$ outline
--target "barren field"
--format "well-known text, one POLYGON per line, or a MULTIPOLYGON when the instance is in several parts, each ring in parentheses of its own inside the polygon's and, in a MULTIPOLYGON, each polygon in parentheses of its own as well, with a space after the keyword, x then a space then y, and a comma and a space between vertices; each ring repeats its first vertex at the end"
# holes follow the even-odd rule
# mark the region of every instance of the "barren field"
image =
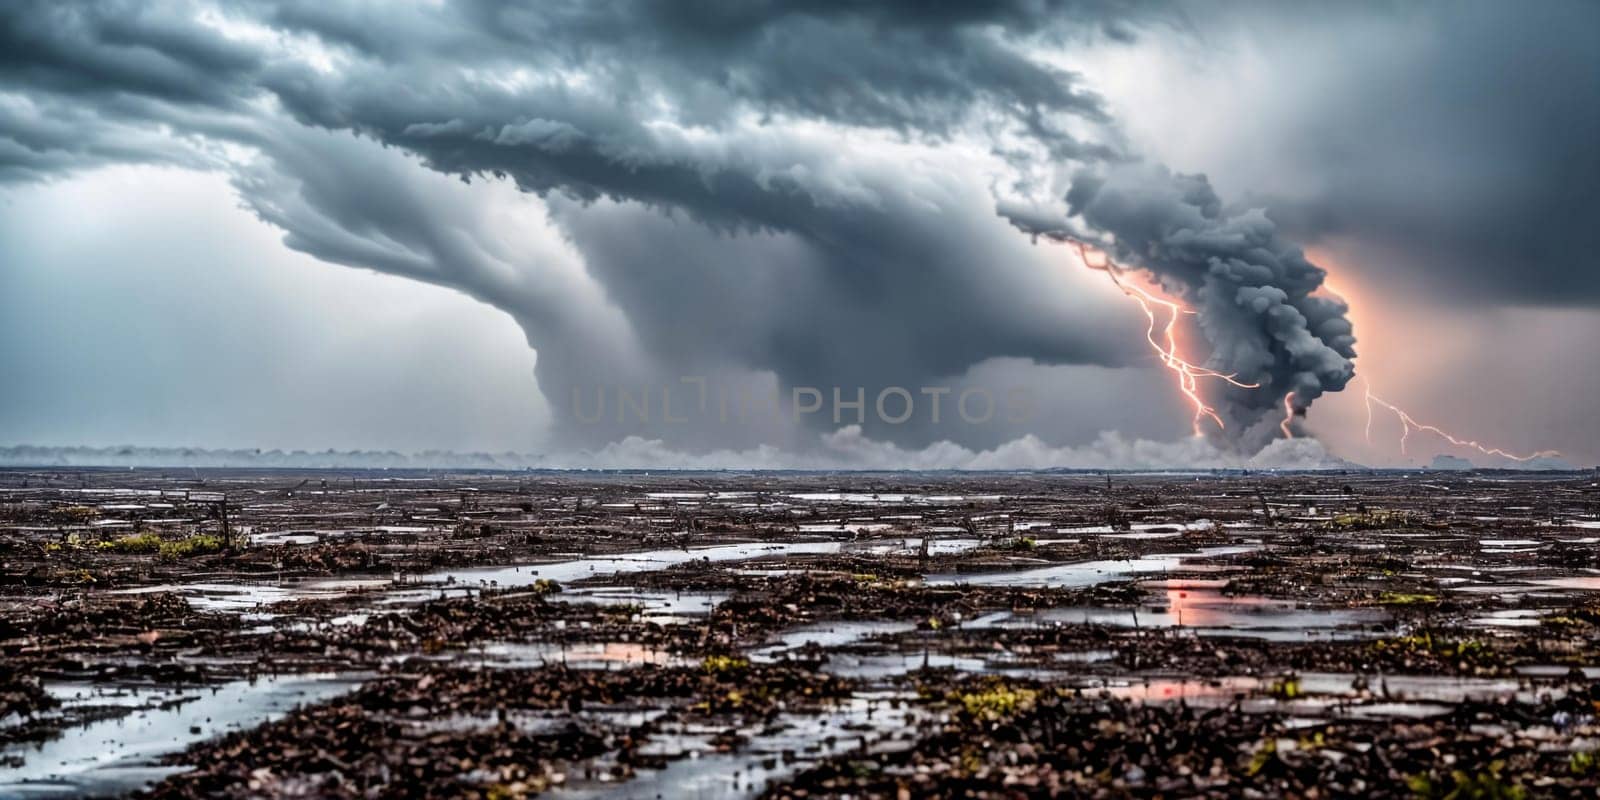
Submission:
POLYGON ((499 473, 0 470, 0 795, 579 798, 1158 796, 1593 797, 1600 786, 1600 490, 1591 474, 1375 473, 1285 475, 499 473))

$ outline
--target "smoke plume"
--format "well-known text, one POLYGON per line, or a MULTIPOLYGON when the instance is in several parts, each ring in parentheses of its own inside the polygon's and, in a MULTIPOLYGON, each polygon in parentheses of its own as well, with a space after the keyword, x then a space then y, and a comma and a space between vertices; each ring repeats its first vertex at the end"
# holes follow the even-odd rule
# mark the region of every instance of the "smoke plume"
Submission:
POLYGON ((1226 425, 1219 439, 1252 453, 1280 434, 1286 406, 1294 411, 1292 426, 1322 393, 1342 390, 1354 375, 1355 339, 1344 301, 1316 293, 1327 274, 1307 259, 1300 248, 1279 235, 1276 225, 1258 208, 1230 214, 1204 176, 1175 174, 1156 164, 1124 164, 1076 175, 1066 195, 1068 221, 1056 224, 1035 214, 1012 210, 1007 215, 1023 231, 1054 239, 1091 242, 1121 265, 1146 271, 1169 293, 1194 311, 1211 351, 1206 367, 1258 387, 1245 388, 1219 383, 1208 389, 1224 399, 1219 411, 1226 425))

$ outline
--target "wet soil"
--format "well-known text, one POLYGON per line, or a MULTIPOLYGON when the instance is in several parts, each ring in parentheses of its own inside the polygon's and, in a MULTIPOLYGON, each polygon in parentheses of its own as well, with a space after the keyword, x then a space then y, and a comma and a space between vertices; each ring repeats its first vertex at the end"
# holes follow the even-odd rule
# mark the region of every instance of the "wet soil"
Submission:
POLYGON ((1592 474, 1080 475, 481 473, 0 470, 0 796, 473 797, 1592 796, 1600 785, 1600 491, 1592 474))

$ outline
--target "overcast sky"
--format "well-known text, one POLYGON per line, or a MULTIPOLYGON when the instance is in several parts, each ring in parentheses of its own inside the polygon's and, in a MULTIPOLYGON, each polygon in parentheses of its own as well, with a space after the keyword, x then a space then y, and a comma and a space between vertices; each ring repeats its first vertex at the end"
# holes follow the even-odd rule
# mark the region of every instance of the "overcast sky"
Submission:
POLYGON ((0 444, 528 451, 589 465, 1135 466, 1425 463, 1441 452, 1504 463, 1427 431, 1403 432, 1396 412, 1363 401, 1369 391, 1421 422, 1520 456, 1555 449, 1571 464, 1600 464, 1600 426, 1590 414, 1599 386, 1600 5, 1591 2, 1394 4, 1002 2, 928 8, 917 2, 382 3, 224 1, 5 3, 0 22, 0 444), (1071 241, 1113 257, 1125 282, 1181 304, 1182 357, 1253 388, 1201 374, 1196 391, 1216 417, 1200 416, 1146 341, 1147 318, 1104 272, 1085 268, 1071 241), (788 405, 814 387, 819 411, 735 418, 728 408, 775 393, 788 405), (994 414, 976 423, 955 409, 962 395, 994 401, 994 414), (648 423, 617 407, 620 393, 640 398, 648 423), (834 414, 832 389, 866 401, 834 414))

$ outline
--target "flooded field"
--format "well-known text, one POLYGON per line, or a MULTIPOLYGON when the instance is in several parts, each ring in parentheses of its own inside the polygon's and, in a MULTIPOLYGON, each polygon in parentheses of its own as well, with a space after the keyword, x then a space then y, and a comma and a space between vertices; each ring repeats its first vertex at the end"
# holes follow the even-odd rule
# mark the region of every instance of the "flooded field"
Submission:
POLYGON ((0 470, 0 797, 143 796, 711 798, 1113 796, 1593 797, 1600 784, 1600 489, 1593 474, 1348 474, 1281 475, 505 473, 0 470))

